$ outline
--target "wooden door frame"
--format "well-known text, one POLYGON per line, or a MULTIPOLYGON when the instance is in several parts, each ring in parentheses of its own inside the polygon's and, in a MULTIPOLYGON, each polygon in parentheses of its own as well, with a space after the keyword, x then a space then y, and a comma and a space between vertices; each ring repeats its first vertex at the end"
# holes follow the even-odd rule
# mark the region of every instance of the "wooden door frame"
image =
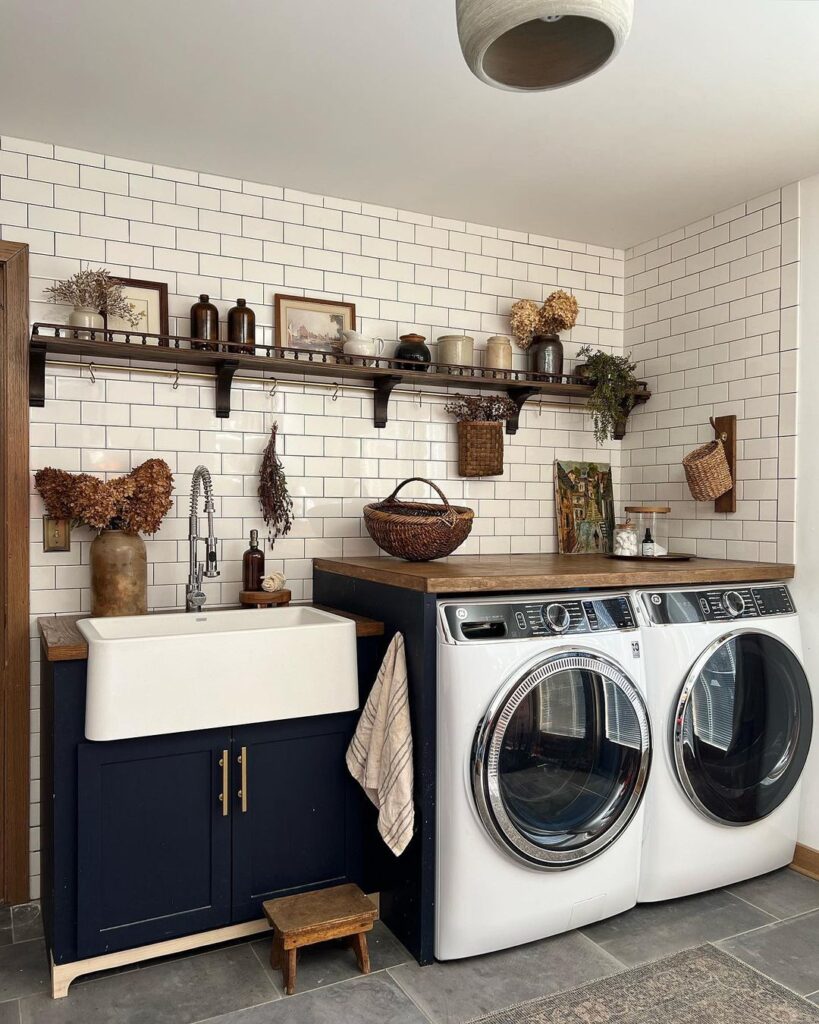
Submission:
POLYGON ((29 900, 29 775, 30 690, 29 681, 29 408, 28 404, 29 294, 28 245, 0 240, 0 604, 3 614, 0 620, 0 764, 0 903, 21 903, 29 900))

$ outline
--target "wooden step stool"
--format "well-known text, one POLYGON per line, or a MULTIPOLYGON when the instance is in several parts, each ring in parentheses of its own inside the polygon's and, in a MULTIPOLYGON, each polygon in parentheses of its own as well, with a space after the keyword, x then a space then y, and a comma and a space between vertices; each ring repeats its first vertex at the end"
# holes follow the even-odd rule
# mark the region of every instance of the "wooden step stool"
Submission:
POLYGON ((271 966, 282 971, 286 995, 295 993, 297 949, 336 938, 348 938, 355 952, 359 970, 365 975, 371 971, 366 933, 372 929, 378 909, 356 884, 347 884, 267 901, 263 905, 265 914, 274 931, 271 953, 271 966))

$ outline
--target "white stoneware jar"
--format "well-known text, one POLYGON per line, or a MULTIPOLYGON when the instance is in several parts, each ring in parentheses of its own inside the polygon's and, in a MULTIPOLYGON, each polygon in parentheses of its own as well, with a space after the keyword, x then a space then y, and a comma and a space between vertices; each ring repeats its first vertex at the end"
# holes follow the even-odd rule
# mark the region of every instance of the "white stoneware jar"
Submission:
POLYGON ((469 366, 473 365, 473 357, 474 339, 464 335, 439 336, 437 344, 437 360, 438 364, 469 366))
POLYGON ((510 340, 507 336, 496 335, 489 338, 487 344, 484 364, 486 368, 504 370, 511 370, 512 366, 512 348, 510 340))
POLYGON ((104 323, 102 315, 96 310, 91 307, 75 306, 68 318, 69 325, 76 328, 88 328, 92 330, 79 330, 75 333, 78 339, 88 340, 92 339, 92 331, 96 340, 102 340, 102 332, 104 323))

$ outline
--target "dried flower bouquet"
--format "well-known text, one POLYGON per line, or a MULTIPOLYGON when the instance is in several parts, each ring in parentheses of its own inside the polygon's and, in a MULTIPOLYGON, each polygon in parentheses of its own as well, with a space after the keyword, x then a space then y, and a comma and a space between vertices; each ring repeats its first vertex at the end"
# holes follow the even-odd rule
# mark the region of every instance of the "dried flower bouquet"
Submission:
POLYGON ((56 302, 68 304, 75 307, 89 308, 111 317, 117 317, 123 319, 133 327, 137 326, 144 315, 143 311, 138 311, 135 305, 127 300, 123 293, 121 284, 113 278, 107 269, 95 269, 87 268, 67 279, 44 289, 46 295, 50 295, 56 302))
POLYGON ((35 475, 35 486, 43 498, 47 514, 54 518, 71 520, 72 525, 86 525, 98 530, 119 529, 132 534, 142 533, 155 534, 172 504, 173 476, 166 462, 159 459, 150 459, 134 469, 126 476, 104 481, 88 474, 75 474, 49 467, 39 470, 35 475))

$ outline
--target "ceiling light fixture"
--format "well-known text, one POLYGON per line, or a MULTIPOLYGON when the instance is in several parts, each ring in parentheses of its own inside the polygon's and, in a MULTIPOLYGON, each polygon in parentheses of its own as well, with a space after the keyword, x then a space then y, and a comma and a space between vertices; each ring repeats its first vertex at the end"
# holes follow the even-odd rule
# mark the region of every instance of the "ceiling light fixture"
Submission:
POLYGON ((466 62, 477 77, 495 87, 516 91, 538 91, 561 87, 593 74, 613 59, 623 46, 630 32, 633 16, 634 0, 456 0, 459 38, 466 62))

